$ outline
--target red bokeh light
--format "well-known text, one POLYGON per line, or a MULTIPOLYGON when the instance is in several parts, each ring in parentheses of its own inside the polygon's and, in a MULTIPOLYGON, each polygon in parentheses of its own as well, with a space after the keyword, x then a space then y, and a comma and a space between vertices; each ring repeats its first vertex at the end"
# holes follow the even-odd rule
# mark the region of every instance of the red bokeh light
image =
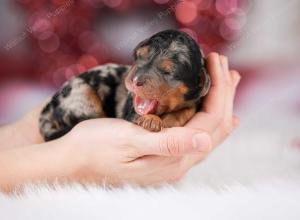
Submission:
MULTIPOLYGON (((58 86, 65 80, 91 67, 108 62, 117 62, 122 61, 122 57, 112 51, 100 36, 98 31, 102 28, 97 25, 104 15, 109 14, 116 18, 119 13, 131 17, 131 10, 147 9, 147 13, 153 13, 151 19, 157 18, 157 8, 169 19, 173 18, 174 24, 178 29, 186 32, 199 43, 204 51, 218 50, 223 48, 229 43, 237 39, 246 23, 246 15, 251 5, 249 0, 188 0, 184 1, 158 0, 82 0, 78 1, 72 0, 15 0, 15 6, 22 10, 27 16, 24 26, 25 34, 20 33, 21 39, 18 35, 18 44, 2 54, 0 52, 0 57, 4 62, 0 63, 0 70, 10 75, 0 74, 0 79, 15 77, 20 78, 33 79, 58 86), (17 51, 19 45, 26 49, 26 56, 21 58, 17 51)), ((124 42, 131 35, 132 27, 128 35, 124 35, 124 42)), ((137 31, 147 27, 137 27, 137 31)), ((159 22, 164 22, 164 16, 159 22)))
POLYGON ((86 70, 89 69, 98 65, 98 61, 97 60, 94 56, 88 54, 84 54, 86 55, 81 56, 79 60, 79 64, 85 68, 86 70))
POLYGON ((178 20, 179 21, 184 24, 189 24, 193 22, 197 17, 197 5, 193 2, 181 2, 183 3, 179 3, 176 7, 176 12, 175 10, 176 16, 178 20))

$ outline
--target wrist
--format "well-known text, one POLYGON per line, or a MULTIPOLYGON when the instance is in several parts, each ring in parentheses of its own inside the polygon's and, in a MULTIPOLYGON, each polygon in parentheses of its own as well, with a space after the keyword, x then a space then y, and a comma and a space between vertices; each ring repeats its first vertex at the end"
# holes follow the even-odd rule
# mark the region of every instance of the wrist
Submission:
POLYGON ((53 171, 54 176, 58 182, 81 182, 85 172, 88 166, 88 162, 86 154, 76 144, 69 140, 68 135, 67 137, 63 137, 56 140, 50 142, 46 142, 47 146, 52 153, 53 157, 55 158, 56 164, 53 171))
POLYGON ((112 167, 108 167, 104 165, 106 160, 94 154, 99 152, 93 150, 92 144, 87 141, 83 141, 80 137, 76 135, 75 131, 74 134, 72 132, 63 137, 67 144, 63 144, 66 148, 65 152, 69 152, 68 155, 69 159, 72 169, 70 169, 70 180, 84 184, 87 183, 93 183, 97 182, 99 183, 103 181, 103 179, 107 177, 107 174, 112 167))
POLYGON ((89 152, 88 150, 89 148, 81 146, 81 144, 76 141, 76 139, 69 135, 67 135, 57 140, 58 142, 59 140, 59 147, 62 148, 64 165, 62 166, 67 166, 67 168, 64 175, 65 175, 66 179, 72 182, 80 182, 84 183, 87 179, 88 176, 90 176, 90 172, 91 168, 89 158, 89 152))

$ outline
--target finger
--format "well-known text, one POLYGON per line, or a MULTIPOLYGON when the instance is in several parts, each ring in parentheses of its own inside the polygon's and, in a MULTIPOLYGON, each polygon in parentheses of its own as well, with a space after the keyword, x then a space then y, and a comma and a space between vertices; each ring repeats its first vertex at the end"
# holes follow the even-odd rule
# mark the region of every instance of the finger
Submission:
MULTIPOLYGON (((240 78, 239 74, 235 71, 229 73, 227 70, 226 77, 230 77, 229 78, 230 83, 227 83, 225 91, 226 93, 226 98, 225 103, 223 109, 225 115, 221 116, 204 112, 200 112, 195 115, 185 126, 186 127, 200 130, 201 131, 207 132, 211 135, 211 139, 214 147, 216 146, 226 138, 232 130, 233 128, 232 122, 233 104, 235 94, 235 90, 240 78)), ((224 67, 228 66, 223 58, 224 67)))
POLYGON ((157 171, 161 170, 162 167, 165 167, 173 164, 178 163, 182 160, 182 156, 177 156, 171 157, 152 155, 146 155, 148 156, 143 156, 138 158, 133 161, 132 161, 127 165, 133 168, 137 171, 142 171, 147 174, 148 173, 157 171))
POLYGON ((134 140, 135 142, 134 144, 138 155, 151 155, 172 156, 176 156, 188 154, 193 153, 199 153, 209 151, 211 148, 211 142, 210 138, 208 134, 203 132, 199 132, 198 130, 180 127, 164 129, 160 132, 157 133, 153 132, 147 132, 142 135, 137 136, 134 140))
POLYGON ((231 123, 232 114, 233 102, 233 97, 232 99, 233 91, 232 93, 233 88, 233 84, 231 74, 228 68, 229 68, 228 60, 226 56, 221 55, 220 58, 223 69, 224 78, 226 86, 226 89, 223 91, 226 91, 225 99, 224 116, 222 122, 226 128, 227 130, 231 129, 232 124, 231 123))
POLYGON ((240 76, 238 72, 233 70, 231 71, 229 71, 228 74, 227 74, 230 79, 230 83, 228 84, 230 88, 227 90, 227 94, 226 99, 225 106, 224 123, 226 123, 228 127, 231 127, 232 123, 231 122, 233 113, 233 109, 235 96, 237 86, 240 80, 240 76))
POLYGON ((241 77, 239 73, 237 71, 233 70, 231 71, 230 72, 232 79, 233 84, 232 88, 231 99, 232 106, 231 106, 233 110, 234 101, 236 94, 237 88, 241 79, 241 77))
POLYGON ((222 74, 223 70, 220 58, 220 56, 218 53, 212 52, 214 53, 210 53, 207 57, 207 67, 211 76, 211 81, 212 79, 211 85, 214 87, 219 85, 222 84, 223 76, 222 74))
POLYGON ((222 55, 220 55, 220 59, 222 67, 223 72, 228 72, 229 71, 229 67, 228 58, 226 56, 222 55))
POLYGON ((222 115, 223 113, 225 98, 225 94, 226 94, 224 90, 226 89, 222 65, 221 63, 220 56, 216 53, 210 53, 207 58, 207 62, 208 72, 210 73, 211 79, 211 87, 209 92, 206 98, 204 103, 203 110, 207 112, 212 113, 219 115, 222 115))
POLYGON ((211 75, 212 82, 212 86, 209 92, 207 97, 205 99, 202 112, 198 113, 188 122, 186 126, 192 128, 201 130, 206 131, 210 133, 216 129, 222 119, 223 120, 225 109, 225 102, 227 98, 228 88, 226 81, 231 81, 231 78, 228 73, 228 61, 227 57, 221 55, 220 57, 217 53, 213 53, 208 56, 207 60, 209 71, 211 75), (210 114, 204 114, 208 112, 210 114))
POLYGON ((204 112, 197 112, 190 121, 188 121, 184 127, 195 129, 200 130, 198 131, 206 132, 210 134, 214 132, 219 125, 221 118, 217 117, 213 114, 211 114, 204 112))

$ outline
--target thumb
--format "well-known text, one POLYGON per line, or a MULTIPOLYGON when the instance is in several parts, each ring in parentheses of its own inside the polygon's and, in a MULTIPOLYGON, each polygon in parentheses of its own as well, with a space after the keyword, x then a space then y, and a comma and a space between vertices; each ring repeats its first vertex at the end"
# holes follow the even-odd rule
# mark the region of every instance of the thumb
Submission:
POLYGON ((160 132, 156 133, 152 132, 148 132, 138 136, 135 140, 135 145, 139 154, 143 155, 149 155, 172 156, 177 156, 194 153, 208 152, 212 147, 210 136, 206 133, 202 132, 199 132, 199 130, 181 127, 172 128, 164 129, 160 132))

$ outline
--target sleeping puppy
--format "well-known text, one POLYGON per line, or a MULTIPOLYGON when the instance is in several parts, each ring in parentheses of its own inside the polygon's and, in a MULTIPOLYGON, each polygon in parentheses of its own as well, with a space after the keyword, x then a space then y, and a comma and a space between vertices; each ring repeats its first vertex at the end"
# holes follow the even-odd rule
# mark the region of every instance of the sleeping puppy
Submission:
POLYGON ((40 116, 40 131, 45 140, 48 141, 58 138, 62 136, 72 129, 75 125, 84 120, 103 117, 120 118, 130 121, 150 131, 156 132, 164 128, 179 126, 183 126, 195 113, 201 109, 201 105, 203 98, 208 92, 210 85, 210 78, 206 71, 204 58, 198 46, 194 40, 186 34, 182 32, 174 30, 167 30, 158 33, 140 43, 134 50, 134 64, 131 66, 112 64, 103 65, 95 68, 72 79, 66 82, 60 90, 53 96, 51 100, 44 108, 40 116))

